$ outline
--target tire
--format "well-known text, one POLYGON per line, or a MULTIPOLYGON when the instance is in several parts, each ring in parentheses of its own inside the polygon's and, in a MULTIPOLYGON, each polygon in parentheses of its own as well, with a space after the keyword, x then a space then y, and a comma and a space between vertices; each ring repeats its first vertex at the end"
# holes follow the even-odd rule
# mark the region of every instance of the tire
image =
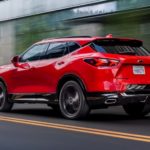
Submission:
POLYGON ((1 82, 0 83, 0 112, 8 112, 12 109, 13 103, 9 102, 9 101, 6 88, 4 84, 1 82))
POLYGON ((136 117, 143 117, 147 115, 148 115, 148 114, 150 111, 150 104, 148 103, 142 103, 138 102, 140 103, 133 103, 125 105, 123 107, 125 111, 129 116, 136 117))
POLYGON ((89 111, 90 110, 85 98, 83 91, 79 84, 75 81, 69 81, 65 83, 60 91, 59 98, 59 102, 60 110, 63 116, 68 119, 80 119, 86 117, 88 115, 89 111))

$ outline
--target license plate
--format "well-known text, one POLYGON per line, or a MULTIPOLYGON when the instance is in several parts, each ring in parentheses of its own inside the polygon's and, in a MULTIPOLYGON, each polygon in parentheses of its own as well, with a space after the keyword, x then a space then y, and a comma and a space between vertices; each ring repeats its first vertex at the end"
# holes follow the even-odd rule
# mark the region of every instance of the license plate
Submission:
POLYGON ((145 67, 143 66, 133 66, 133 74, 138 75, 145 75, 145 67))

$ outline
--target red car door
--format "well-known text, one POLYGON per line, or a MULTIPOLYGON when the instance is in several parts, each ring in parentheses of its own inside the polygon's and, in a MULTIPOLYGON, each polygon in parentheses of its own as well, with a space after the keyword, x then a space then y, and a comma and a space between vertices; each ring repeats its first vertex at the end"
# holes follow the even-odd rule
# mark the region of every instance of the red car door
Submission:
POLYGON ((56 92, 57 82, 60 77, 61 73, 60 69, 58 68, 60 67, 64 65, 65 65, 65 60, 66 60, 64 55, 68 53, 68 48, 67 50, 66 42, 53 42, 55 43, 50 43, 49 48, 48 48, 44 59, 40 61, 40 69, 41 75, 40 73, 41 78, 41 82, 40 83, 44 90, 48 92, 49 93, 54 93, 56 92))
POLYGON ((12 93, 39 93, 44 92, 43 87, 42 89, 40 82, 41 84, 42 79, 40 65, 40 58, 44 55, 49 44, 47 43, 45 44, 35 45, 33 46, 22 55, 20 56, 19 65, 14 71, 13 75, 12 76, 12 84, 13 82, 12 89, 12 93))

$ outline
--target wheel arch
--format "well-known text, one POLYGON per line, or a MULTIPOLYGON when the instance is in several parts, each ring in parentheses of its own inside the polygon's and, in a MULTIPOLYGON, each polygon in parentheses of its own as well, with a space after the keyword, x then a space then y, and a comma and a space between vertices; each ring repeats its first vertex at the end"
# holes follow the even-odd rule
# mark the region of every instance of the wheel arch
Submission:
POLYGON ((0 82, 2 82, 5 86, 7 90, 7 85, 2 77, 0 77, 0 82))
POLYGON ((61 89, 61 88, 67 81, 71 81, 72 80, 77 82, 81 87, 84 93, 86 92, 86 88, 85 84, 81 78, 76 75, 72 74, 66 74, 68 75, 64 75, 59 81, 57 85, 57 90, 56 88, 57 92, 57 95, 59 95, 59 93, 61 89))

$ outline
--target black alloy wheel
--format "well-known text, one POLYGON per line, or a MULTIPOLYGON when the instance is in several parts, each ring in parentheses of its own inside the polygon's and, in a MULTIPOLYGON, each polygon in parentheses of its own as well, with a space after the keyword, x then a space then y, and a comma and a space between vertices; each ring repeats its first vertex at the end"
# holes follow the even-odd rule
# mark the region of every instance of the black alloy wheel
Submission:
POLYGON ((66 118, 71 119, 79 119, 85 117, 89 113, 89 109, 90 110, 85 98, 83 91, 83 90, 79 84, 75 81, 69 81, 65 83, 62 88, 59 95, 59 104, 62 115, 66 118))
POLYGON ((150 110, 150 105, 149 100, 147 101, 143 103, 144 102, 134 103, 130 103, 123 106, 123 108, 128 115, 134 117, 143 117, 149 114, 150 110))
POLYGON ((5 86, 1 81, 0 83, 0 112, 8 112, 12 109, 13 103, 10 102, 8 98, 7 91, 5 86))

